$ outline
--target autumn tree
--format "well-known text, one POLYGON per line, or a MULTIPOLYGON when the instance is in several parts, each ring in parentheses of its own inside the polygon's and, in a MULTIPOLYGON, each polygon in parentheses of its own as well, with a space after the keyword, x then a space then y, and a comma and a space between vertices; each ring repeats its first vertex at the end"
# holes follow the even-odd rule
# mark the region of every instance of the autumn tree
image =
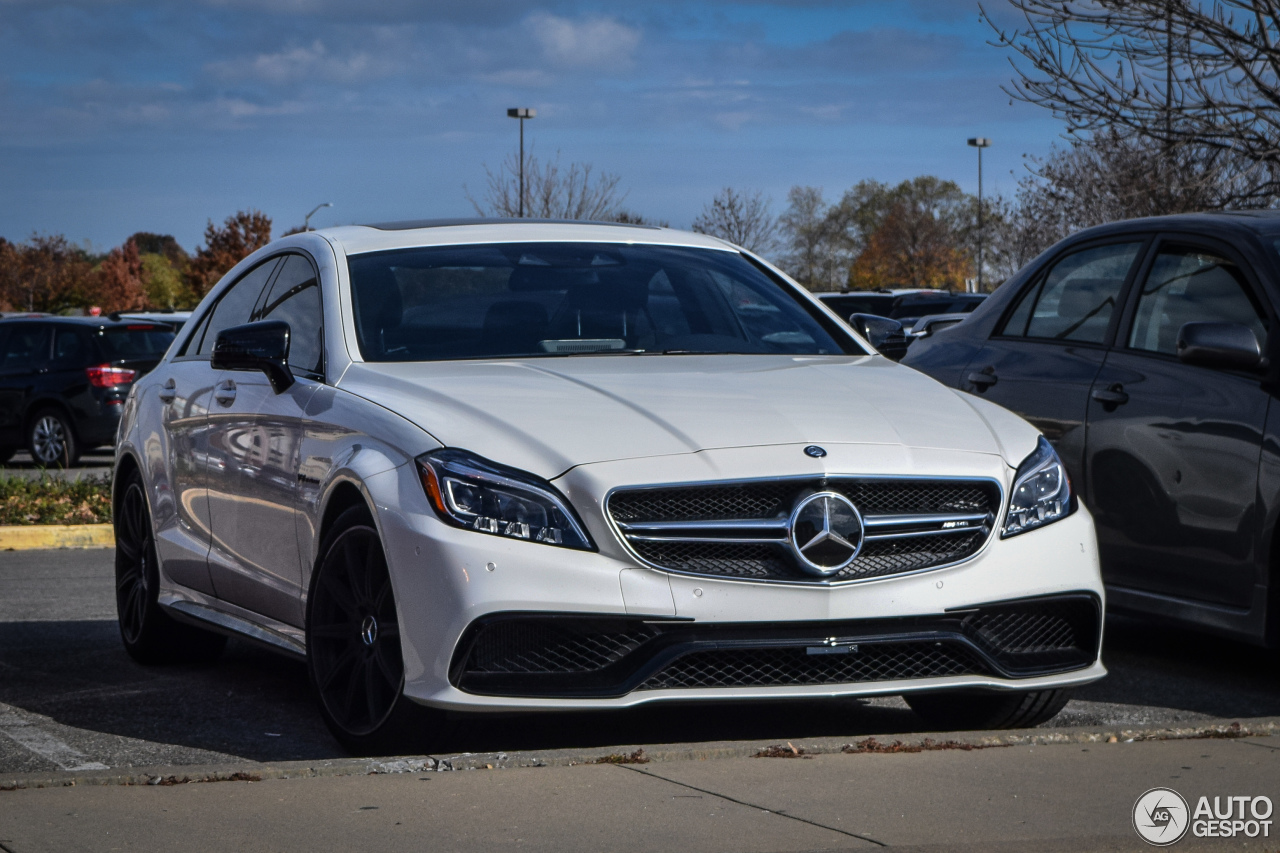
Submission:
POLYGON ((828 204, 821 188, 810 186, 795 186, 788 192, 788 206, 779 218, 780 267, 811 291, 839 290, 846 285, 849 266, 860 244, 860 235, 850 216, 851 208, 843 202, 828 204))
POLYGON ((135 240, 129 239, 122 246, 112 250, 98 268, 96 285, 89 295, 91 301, 107 313, 118 311, 139 310, 149 307, 144 267, 135 240))
POLYGON ((83 305, 92 287, 93 261, 86 250, 71 244, 63 235, 33 235, 26 244, 6 243, 0 254, 0 301, 18 311, 54 312, 83 305))
POLYGON ((271 219, 258 210, 240 211, 226 219, 222 227, 217 226, 210 220, 205 231, 205 245, 198 250, 188 265, 186 277, 189 286, 197 298, 201 297, 211 289, 225 273, 250 254, 271 241, 271 219))
POLYGON ((691 229, 696 232, 715 236, 758 254, 764 254, 772 251, 777 243, 778 222, 770 211, 770 200, 766 199, 760 191, 740 191, 730 187, 724 187, 704 207, 692 224, 691 229))

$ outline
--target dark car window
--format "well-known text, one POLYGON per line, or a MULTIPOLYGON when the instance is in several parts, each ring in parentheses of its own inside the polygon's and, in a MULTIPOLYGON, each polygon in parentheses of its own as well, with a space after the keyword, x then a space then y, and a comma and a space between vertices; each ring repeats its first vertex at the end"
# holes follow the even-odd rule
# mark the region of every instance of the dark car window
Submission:
POLYGON ((1140 294, 1135 318, 1128 342, 1129 348, 1174 355, 1179 330, 1187 322, 1217 322, 1242 324, 1252 329, 1260 344, 1265 342, 1267 325, 1264 314, 1238 266, 1223 257, 1192 247, 1171 247, 1160 249, 1140 294))
POLYGON ((708 249, 626 244, 530 243, 417 248, 349 257, 358 341, 367 361, 410 361, 504 357, 551 357, 604 352, 667 354, 703 353, 862 354, 852 339, 838 340, 822 314, 806 306, 779 283, 738 253, 708 249))
POLYGON ((211 355, 217 334, 226 328, 247 323, 266 283, 279 260, 274 258, 254 268, 236 282, 221 296, 209 315, 208 323, 202 322, 202 328, 197 329, 188 346, 195 344, 196 338, 200 337, 197 353, 202 356, 211 355))
POLYGON ((87 365, 90 359, 89 343, 83 330, 67 327, 55 329, 53 359, 52 370, 69 370, 81 368, 87 365))
POLYGON ((138 360, 157 360, 162 358, 175 336, 170 326, 158 324, 131 324, 123 327, 108 327, 99 332, 99 342, 109 361, 138 360))
POLYGON ((843 318, 855 313, 866 313, 881 316, 888 316, 894 305, 896 297, 888 294, 867 294, 863 295, 844 295, 828 297, 821 297, 824 304, 830 308, 843 318))
POLYGON ((1144 243, 1134 242, 1099 246, 1075 252, 1062 258, 1024 294, 1002 329, 1002 335, 1094 343, 1103 343, 1121 289, 1144 243))
POLYGON ((22 324, 14 327, 6 343, 3 354, 0 358, 0 372, 15 373, 29 371, 47 363, 49 354, 48 349, 48 327, 43 324, 22 324))
POLYGON ((284 320, 290 327, 289 364, 293 369, 315 374, 321 372, 323 349, 323 318, 318 280, 314 268, 306 258, 296 254, 287 256, 284 265, 271 286, 270 291, 257 315, 257 319, 284 320))

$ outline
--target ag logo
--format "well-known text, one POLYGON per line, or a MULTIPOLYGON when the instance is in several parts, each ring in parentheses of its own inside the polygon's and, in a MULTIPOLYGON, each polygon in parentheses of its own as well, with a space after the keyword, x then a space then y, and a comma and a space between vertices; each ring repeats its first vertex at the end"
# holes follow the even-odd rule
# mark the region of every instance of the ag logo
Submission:
POLYGON ((1146 791, 1134 804, 1132 818, 1134 828, 1145 841, 1155 846, 1169 846, 1180 840, 1186 833, 1190 824, 1188 807, 1184 798, 1173 789, 1158 787, 1146 791))

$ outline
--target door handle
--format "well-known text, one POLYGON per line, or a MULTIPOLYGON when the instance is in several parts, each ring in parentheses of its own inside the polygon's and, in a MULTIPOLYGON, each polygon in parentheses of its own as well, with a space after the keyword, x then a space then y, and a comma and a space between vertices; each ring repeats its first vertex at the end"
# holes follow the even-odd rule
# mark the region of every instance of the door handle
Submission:
POLYGON ((219 386, 215 392, 215 400, 220 404, 224 406, 229 406, 234 403, 236 396, 236 387, 233 381, 227 379, 223 384, 219 386))
POLYGON ((1123 391, 1123 387, 1120 383, 1116 383, 1105 389, 1096 389, 1091 392, 1091 397, 1105 406, 1117 406, 1128 402, 1130 396, 1123 391))
POLYGON ((997 383, 998 379, 993 367, 989 367, 981 371, 970 372, 965 379, 979 390, 983 390, 997 383))
POLYGON ((173 378, 169 378, 160 388, 158 394, 160 400, 164 403, 170 403, 176 398, 176 384, 173 378))

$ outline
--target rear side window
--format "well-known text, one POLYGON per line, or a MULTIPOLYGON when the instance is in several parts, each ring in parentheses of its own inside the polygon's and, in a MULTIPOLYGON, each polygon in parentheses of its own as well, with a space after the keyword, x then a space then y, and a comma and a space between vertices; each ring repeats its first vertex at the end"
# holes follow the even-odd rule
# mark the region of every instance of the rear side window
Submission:
POLYGON ((200 336, 197 353, 202 356, 211 356, 218 333, 227 328, 248 323, 264 287, 278 263, 278 259, 274 258, 256 267, 236 282, 221 297, 213 308, 207 323, 202 323, 203 328, 197 329, 189 345, 196 345, 195 337, 200 336))
POLYGON ((1265 315, 1248 285, 1241 270, 1229 260, 1210 252, 1189 247, 1181 248, 1161 248, 1142 289, 1128 346, 1133 349, 1175 355, 1177 337, 1182 325, 1191 322, 1216 322, 1241 324, 1250 328, 1261 345, 1267 339, 1265 315))
POLYGON ((1002 335, 1090 343, 1103 343, 1122 288, 1143 246, 1142 242, 1102 245, 1064 256, 1023 295, 1001 331, 1002 335))
POLYGON ((48 350, 49 342, 47 325, 14 325, 0 357, 0 372, 11 373, 25 372, 47 363, 49 354, 48 350))
POLYGON ((70 328, 59 328, 55 330, 53 361, 52 370, 68 370, 81 368, 88 364, 91 359, 90 350, 90 345, 84 332, 78 329, 70 328))
POLYGON ((108 327, 99 334, 99 343, 109 361, 142 360, 157 360, 162 358, 175 336, 170 327, 162 325, 140 324, 132 324, 125 327, 108 327))

